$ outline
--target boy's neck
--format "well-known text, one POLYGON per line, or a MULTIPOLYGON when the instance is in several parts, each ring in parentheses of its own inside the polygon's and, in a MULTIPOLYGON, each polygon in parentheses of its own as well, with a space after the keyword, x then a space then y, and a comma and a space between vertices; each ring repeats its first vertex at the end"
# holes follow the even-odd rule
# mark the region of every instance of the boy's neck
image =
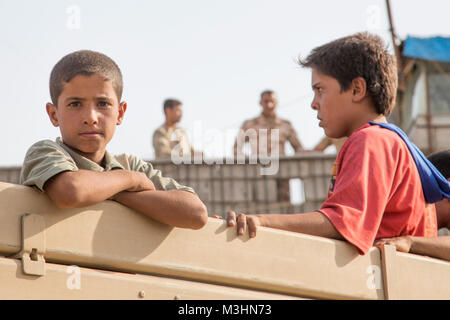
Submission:
POLYGON ((386 116, 382 114, 372 113, 366 113, 368 114, 363 114, 356 120, 355 120, 351 129, 347 136, 349 136, 365 124, 369 122, 383 123, 387 123, 387 121, 386 116))
POLYGON ((71 146, 67 144, 61 139, 62 143, 69 148, 74 152, 81 156, 90 160, 103 167, 104 165, 105 153, 106 155, 106 150, 97 150, 96 152, 90 153, 86 153, 71 146))

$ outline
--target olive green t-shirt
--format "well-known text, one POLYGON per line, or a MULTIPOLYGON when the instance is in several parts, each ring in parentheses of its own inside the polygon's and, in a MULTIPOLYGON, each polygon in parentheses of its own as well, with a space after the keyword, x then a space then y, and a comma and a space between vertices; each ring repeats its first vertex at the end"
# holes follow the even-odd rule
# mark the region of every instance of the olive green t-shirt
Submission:
POLYGON ((67 171, 90 170, 100 172, 112 170, 128 170, 141 172, 145 173, 155 186, 156 190, 181 190, 195 193, 193 189, 189 187, 181 185, 172 178, 163 177, 160 170, 154 169, 152 165, 134 156, 125 154, 114 156, 106 152, 101 166, 94 162, 80 155, 62 142, 61 138, 57 138, 55 142, 48 140, 39 141, 30 147, 26 154, 20 176, 20 183, 29 186, 33 186, 43 192, 43 188, 46 181, 58 174, 67 171))

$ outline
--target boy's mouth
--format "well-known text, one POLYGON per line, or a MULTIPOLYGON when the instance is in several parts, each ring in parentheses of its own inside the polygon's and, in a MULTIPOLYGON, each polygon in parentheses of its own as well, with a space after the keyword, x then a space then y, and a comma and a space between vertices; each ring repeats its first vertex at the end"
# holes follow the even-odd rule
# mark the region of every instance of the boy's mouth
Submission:
POLYGON ((99 132, 84 132, 79 134, 82 135, 80 136, 87 138, 95 138, 101 135, 101 133, 99 132))

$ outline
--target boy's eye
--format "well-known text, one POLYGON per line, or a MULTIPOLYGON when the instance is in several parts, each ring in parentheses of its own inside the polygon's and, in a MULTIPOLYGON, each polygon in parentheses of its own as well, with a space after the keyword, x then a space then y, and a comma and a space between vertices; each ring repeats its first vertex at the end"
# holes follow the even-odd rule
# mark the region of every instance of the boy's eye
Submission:
POLYGON ((68 106, 73 107, 79 107, 81 105, 80 102, 76 101, 74 101, 68 104, 70 105, 68 106))
POLYGON ((109 102, 105 101, 99 101, 98 104, 99 107, 107 107, 111 105, 109 102))

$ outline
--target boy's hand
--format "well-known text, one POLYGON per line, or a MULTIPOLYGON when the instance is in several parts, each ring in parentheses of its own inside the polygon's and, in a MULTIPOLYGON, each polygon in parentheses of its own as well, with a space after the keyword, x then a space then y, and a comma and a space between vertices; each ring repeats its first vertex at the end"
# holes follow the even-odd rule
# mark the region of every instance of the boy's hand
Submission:
POLYGON ((236 213, 231 210, 227 212, 226 222, 227 221, 227 226, 232 227, 237 224, 237 230, 238 236, 244 235, 244 233, 248 225, 249 234, 250 238, 256 237, 257 227, 262 225, 259 215, 247 215, 240 213, 236 218, 236 213))
POLYGON ((402 236, 404 237, 385 238, 375 241, 374 246, 379 248, 380 250, 385 244, 388 245, 393 245, 396 247, 397 251, 407 253, 409 252, 411 247, 412 241, 410 237, 408 236, 402 236))
POLYGON ((127 191, 131 192, 146 191, 156 190, 156 189, 152 181, 143 173, 142 172, 130 171, 131 174, 134 182, 133 184, 134 186, 126 190, 127 191))

